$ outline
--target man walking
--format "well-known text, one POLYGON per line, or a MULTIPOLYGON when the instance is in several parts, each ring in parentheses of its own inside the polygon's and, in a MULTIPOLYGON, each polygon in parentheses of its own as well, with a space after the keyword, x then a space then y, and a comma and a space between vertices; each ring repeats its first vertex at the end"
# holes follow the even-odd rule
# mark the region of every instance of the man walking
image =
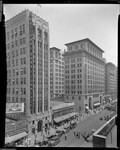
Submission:
POLYGON ((67 140, 67 136, 65 132, 65 140, 67 140))

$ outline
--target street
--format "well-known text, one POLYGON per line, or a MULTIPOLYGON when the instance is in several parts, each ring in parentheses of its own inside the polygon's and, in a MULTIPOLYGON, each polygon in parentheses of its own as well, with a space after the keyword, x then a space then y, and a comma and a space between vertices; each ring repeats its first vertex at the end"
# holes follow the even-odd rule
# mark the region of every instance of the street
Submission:
POLYGON ((56 147, 92 147, 92 143, 90 142, 86 142, 83 138, 81 134, 80 138, 81 139, 79 139, 75 137, 73 132, 78 132, 82 133, 86 132, 87 133, 91 133, 89 132, 93 129, 97 130, 98 129, 106 122, 105 120, 101 120, 100 122, 99 117, 103 117, 108 115, 108 116, 114 112, 111 112, 107 110, 103 110, 101 113, 95 114, 91 114, 85 117, 87 118, 83 119, 83 121, 80 121, 75 129, 71 130, 67 133, 67 140, 65 140, 64 135, 61 137, 60 142, 57 146, 56 144, 56 147))

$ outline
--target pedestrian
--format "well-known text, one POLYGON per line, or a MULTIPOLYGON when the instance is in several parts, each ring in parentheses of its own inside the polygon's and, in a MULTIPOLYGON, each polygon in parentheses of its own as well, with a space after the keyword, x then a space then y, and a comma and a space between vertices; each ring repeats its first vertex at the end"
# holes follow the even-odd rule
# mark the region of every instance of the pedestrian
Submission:
POLYGON ((80 131, 79 134, 78 139, 80 139, 80 131))
POLYGON ((77 139, 77 133, 76 131, 75 136, 77 139))
POLYGON ((65 132, 65 140, 67 140, 67 136, 65 132))
POLYGON ((79 135, 79 134, 77 131, 77 139, 79 135))

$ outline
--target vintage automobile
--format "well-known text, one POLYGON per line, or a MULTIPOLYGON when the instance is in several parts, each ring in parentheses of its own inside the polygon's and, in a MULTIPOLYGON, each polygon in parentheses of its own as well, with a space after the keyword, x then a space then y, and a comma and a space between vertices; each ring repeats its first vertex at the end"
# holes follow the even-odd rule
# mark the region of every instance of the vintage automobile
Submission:
POLYGON ((63 128, 67 131, 65 132, 68 133, 71 128, 71 126, 67 126, 63 128))
POLYGON ((77 124, 76 122, 70 125, 70 129, 72 129, 76 128, 77 124))
POLYGON ((64 133, 64 131, 58 130, 57 129, 56 134, 57 136, 61 137, 64 133))
POLYGON ((52 147, 57 145, 60 141, 60 137, 59 136, 55 136, 53 137, 52 137, 48 143, 48 147, 52 147))

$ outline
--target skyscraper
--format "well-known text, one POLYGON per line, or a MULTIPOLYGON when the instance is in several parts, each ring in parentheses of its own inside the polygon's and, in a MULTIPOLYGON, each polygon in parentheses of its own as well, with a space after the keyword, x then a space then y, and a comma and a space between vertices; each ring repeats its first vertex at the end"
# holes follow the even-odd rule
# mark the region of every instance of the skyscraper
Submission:
POLYGON ((69 102, 75 101, 75 110, 79 112, 80 113, 84 113, 86 108, 92 109, 97 106, 102 105, 104 97, 105 89, 105 81, 104 83, 105 77, 105 62, 103 58, 102 59, 102 55, 104 51, 89 39, 88 38, 80 40, 65 44, 67 47, 67 52, 66 50, 64 54, 65 64, 65 91, 66 95, 65 100, 69 102))
POLYGON ((34 14, 30 10, 25 10, 12 18, 6 22, 6 44, 7 66, 7 103, 24 103, 24 112, 19 113, 9 114, 11 116, 15 117, 26 116, 27 122, 28 127, 29 137, 33 138, 38 137, 47 130, 50 117, 50 98, 49 71, 49 66, 50 62, 49 57, 49 23, 34 14))
POLYGON ((106 80, 105 85, 105 91, 106 95, 110 95, 111 98, 114 99, 115 90, 115 86, 116 72, 115 73, 116 69, 115 71, 116 68, 114 64, 110 62, 109 62, 107 63, 106 63, 105 67, 106 77, 105 75, 106 80))
POLYGON ((64 59, 63 54, 61 50, 55 47, 51 47, 53 48, 50 48, 50 92, 51 98, 58 96, 61 97, 64 93, 65 92, 64 89, 64 59))

